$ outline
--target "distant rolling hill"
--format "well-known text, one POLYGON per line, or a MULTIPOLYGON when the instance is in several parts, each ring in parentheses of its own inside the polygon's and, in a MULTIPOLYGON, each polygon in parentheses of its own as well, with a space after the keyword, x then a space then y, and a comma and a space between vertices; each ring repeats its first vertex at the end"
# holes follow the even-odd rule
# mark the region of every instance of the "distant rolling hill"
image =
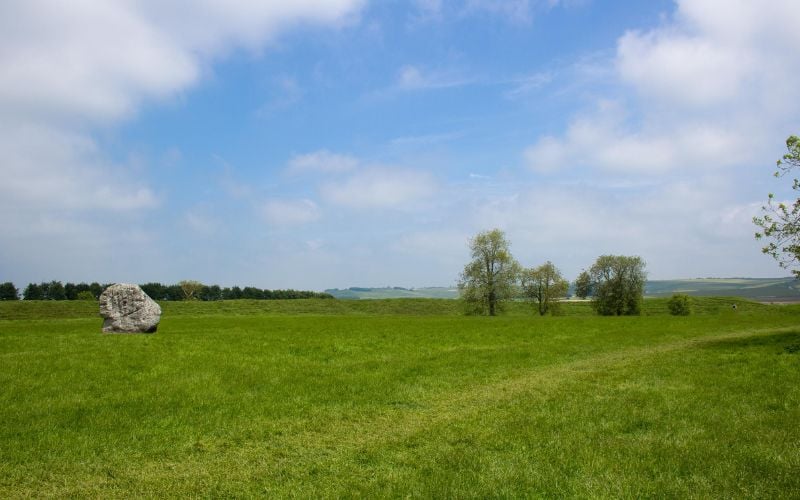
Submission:
MULTIPOLYGON (((768 302, 800 301, 800 281, 790 277, 786 278, 708 278, 647 281, 644 295, 651 297, 669 296, 675 293, 683 293, 696 296, 733 296, 768 302)), ((458 289, 454 287, 430 287, 414 288, 392 287, 352 287, 345 289, 329 289, 324 291, 340 299, 376 299, 399 298, 430 298, 453 299, 458 298, 458 289)))
POLYGON ((344 289, 329 289, 324 291, 340 299, 376 299, 399 298, 432 298, 453 299, 458 298, 458 289, 455 287, 433 287, 413 288, 391 287, 374 288, 354 287, 344 289))
POLYGON ((647 281, 645 292, 647 296, 666 296, 676 293, 684 293, 697 296, 735 296, 764 301, 800 301, 800 281, 788 276, 787 278, 716 278, 669 280, 647 281))

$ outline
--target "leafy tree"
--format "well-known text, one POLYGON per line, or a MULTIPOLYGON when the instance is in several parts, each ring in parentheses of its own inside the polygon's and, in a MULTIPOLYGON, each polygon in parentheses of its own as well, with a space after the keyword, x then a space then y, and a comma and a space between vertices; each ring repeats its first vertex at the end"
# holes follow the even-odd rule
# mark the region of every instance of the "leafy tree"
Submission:
POLYGON ((575 287, 575 294, 580 298, 584 299, 591 295, 592 295, 592 279, 589 273, 584 270, 579 275, 574 283, 575 287))
POLYGON ((51 300, 66 300, 67 298, 64 286, 60 281, 51 281, 47 287, 46 299, 51 300))
POLYGON ((539 314, 544 315, 548 313, 557 314, 559 307, 559 300, 566 295, 569 285, 568 281, 564 279, 559 270, 549 261, 538 267, 531 269, 526 269, 521 272, 521 280, 523 295, 529 300, 536 303, 539 314))
POLYGON ((41 286, 37 284, 33 283, 29 283, 23 292, 24 300, 43 300, 44 296, 41 286))
POLYGON ((182 288, 178 284, 165 287, 164 293, 165 291, 165 300, 173 301, 177 301, 184 300, 184 294, 182 288))
POLYGON ((210 286, 204 286, 201 291, 200 296, 201 300, 206 301, 215 301, 222 300, 222 292, 221 288, 217 285, 212 285, 210 286))
POLYGON ((671 315, 681 315, 685 316, 691 314, 691 300, 689 296, 685 294, 673 294, 671 298, 668 300, 667 305, 671 315))
POLYGON ((89 289, 97 300, 100 296, 105 288, 97 282, 93 282, 89 285, 89 289))
POLYGON ((42 282, 38 284, 41 291, 41 300, 49 300, 50 296, 49 292, 50 284, 51 283, 46 282, 42 282))
POLYGON ((497 228, 489 231, 481 232, 470 241, 470 248, 472 260, 465 267, 460 277, 458 285, 462 297, 469 308, 470 312, 495 316, 502 308, 504 302, 513 298, 516 293, 520 267, 510 253, 509 244, 503 232, 497 228))
POLYGON ((156 301, 161 300, 167 299, 167 295, 166 288, 163 284, 156 282, 151 282, 140 285, 140 288, 151 298, 156 301))
POLYGON ((6 282, 1 284, 0 285, 0 300, 19 300, 19 294, 17 289, 12 282, 6 282))
POLYGON ((77 293, 76 300, 83 301, 93 301, 98 299, 93 295, 91 291, 87 290, 85 290, 77 293))
POLYGON ((76 293, 75 298, 77 300, 81 300, 78 295, 82 292, 87 291, 91 293, 90 290, 90 285, 87 284, 83 282, 80 283, 76 285, 75 284, 75 289, 76 293))
POLYGON ((263 292, 261 289, 254 287, 245 287, 242 291, 241 298, 248 299, 263 299, 263 292))
POLYGON ((190 280, 183 280, 178 283, 178 287, 179 286, 183 295, 183 300, 191 301, 192 300, 197 300, 203 288, 203 284, 198 281, 190 280))
MULTIPOLYGON (((800 260, 800 198, 790 203, 776 201, 773 193, 769 193, 767 205, 762 206, 763 217, 754 217, 752 222, 763 230, 755 233, 755 238, 759 240, 766 238, 771 240, 762 248, 762 252, 775 258, 783 269, 788 269, 796 265, 800 260)), ((782 177, 795 168, 800 166, 800 138, 796 136, 791 136, 785 141, 788 151, 781 159, 777 160, 777 170, 774 174, 775 177, 782 177)), ((800 190, 800 180, 794 178, 791 188, 795 191, 800 190)), ((800 270, 795 269, 791 272, 800 279, 800 270)))
POLYGON ((65 298, 68 300, 76 300, 78 291, 76 285, 70 282, 64 284, 64 288, 65 298))
MULTIPOLYGON (((580 283, 581 293, 587 290, 591 292, 593 306, 600 315, 640 315, 646 278, 645 263, 641 257, 635 256, 625 256, 605 255, 599 257, 591 268, 586 273, 589 284, 587 288, 585 282, 580 283)), ((585 281, 587 277, 581 276, 578 281, 585 281)), ((579 288, 578 283, 575 288, 579 288)))

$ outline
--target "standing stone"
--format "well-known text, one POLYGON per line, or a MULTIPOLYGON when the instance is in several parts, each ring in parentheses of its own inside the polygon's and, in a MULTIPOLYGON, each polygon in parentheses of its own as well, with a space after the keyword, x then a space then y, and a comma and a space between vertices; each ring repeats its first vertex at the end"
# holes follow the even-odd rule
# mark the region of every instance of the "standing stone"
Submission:
POLYGON ((138 285, 130 284, 114 284, 105 289, 99 297, 100 314, 104 319, 102 331, 108 333, 155 333, 160 320, 161 310, 160 306, 147 295, 138 285))

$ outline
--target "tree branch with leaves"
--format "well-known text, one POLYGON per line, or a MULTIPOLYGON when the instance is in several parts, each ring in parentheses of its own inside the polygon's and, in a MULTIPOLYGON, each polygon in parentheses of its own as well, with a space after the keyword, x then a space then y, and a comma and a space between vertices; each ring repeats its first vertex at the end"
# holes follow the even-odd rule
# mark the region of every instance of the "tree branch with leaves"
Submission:
MULTIPOLYGON (((782 268, 789 269, 796 266, 800 260, 800 198, 792 202, 777 202, 773 193, 769 193, 767 204, 762 207, 762 216, 753 218, 754 223, 762 230, 755 233, 755 238, 759 240, 766 239, 770 240, 762 249, 763 253, 771 256, 776 259, 782 268)), ((782 178, 791 171, 800 166, 800 139, 796 136, 791 136, 786 140, 787 152, 781 159, 777 160, 777 170, 773 173, 776 178, 782 178)), ((800 181, 794 177, 791 188, 796 192, 800 189, 800 181)), ((800 270, 791 269, 795 277, 800 277, 800 270)))

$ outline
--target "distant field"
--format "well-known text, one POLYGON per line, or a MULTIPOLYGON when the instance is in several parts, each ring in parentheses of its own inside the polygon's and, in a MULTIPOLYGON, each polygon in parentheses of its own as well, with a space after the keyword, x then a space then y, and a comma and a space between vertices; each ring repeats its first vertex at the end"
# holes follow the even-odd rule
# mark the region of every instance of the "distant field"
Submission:
MULTIPOLYGON (((685 293, 696 296, 717 296, 744 297, 767 302, 800 301, 800 281, 793 278, 769 278, 765 279, 749 278, 706 278, 704 279, 691 279, 648 281, 645 290, 646 296, 657 297, 669 296, 675 293, 685 293)), ((408 289, 396 287, 374 288, 364 288, 355 287, 347 289, 331 289, 325 291, 340 299, 380 299, 403 298, 436 298, 453 299, 458 298, 458 290, 454 287, 435 287, 408 289)))
POLYGON ((663 281, 649 281, 646 286, 646 294, 650 296, 666 296, 676 293, 685 293, 696 296, 733 296, 750 298, 763 301, 780 300, 800 301, 800 282, 794 278, 748 279, 710 279, 667 280, 663 281))
POLYGON ((459 293, 457 287, 432 287, 416 288, 410 289, 398 287, 366 288, 360 287, 354 287, 346 289, 329 289, 324 291, 339 299, 385 299, 408 298, 427 298, 454 299, 459 297, 459 293))
POLYGON ((102 335, 95 303, 0 303, 0 497, 406 497, 795 497, 800 483, 800 306, 768 306, 731 298, 695 298, 696 316, 666 316, 665 299, 647 300, 643 317, 601 318, 592 315, 587 303, 566 304, 564 317, 537 317, 523 304, 514 304, 506 317, 463 317, 457 301, 420 299, 360 301, 307 300, 165 303, 163 321, 156 335, 102 335))

